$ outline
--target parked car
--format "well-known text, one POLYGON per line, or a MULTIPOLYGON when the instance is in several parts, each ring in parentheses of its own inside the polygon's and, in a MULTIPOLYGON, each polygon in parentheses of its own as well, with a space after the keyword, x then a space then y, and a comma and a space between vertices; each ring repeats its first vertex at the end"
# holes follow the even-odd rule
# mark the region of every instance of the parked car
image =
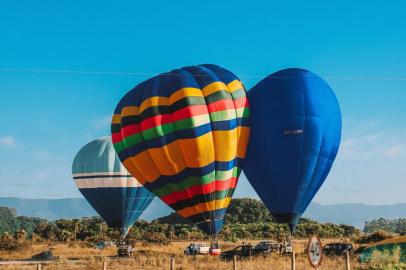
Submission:
POLYGON ((94 246, 95 248, 102 249, 110 247, 116 247, 115 243, 112 241, 103 241, 96 243, 94 246))
POLYGON ((253 253, 269 253, 271 250, 271 246, 272 242, 268 241, 264 241, 260 242, 256 245, 253 248, 253 253))
POLYGON ((252 250, 252 245, 248 244, 249 245, 243 245, 239 246, 227 251, 223 251, 221 255, 221 258, 224 259, 229 260, 236 256, 240 258, 244 257, 248 257, 253 255, 252 250))
POLYGON ((184 254, 189 255, 205 254, 209 254, 210 252, 210 246, 204 243, 192 243, 187 247, 185 248, 184 253, 184 254))
POLYGON ((331 244, 326 244, 323 248, 323 254, 326 256, 340 256, 346 254, 347 250, 348 251, 351 253, 355 252, 354 251, 352 244, 348 243, 329 243, 331 244))
POLYGON ((279 252, 281 248, 281 244, 276 243, 271 241, 261 241, 263 242, 259 242, 256 246, 254 246, 252 251, 253 255, 260 255, 267 254, 273 252, 279 252))
POLYGON ((59 258, 55 256, 54 256, 52 252, 53 251, 48 250, 40 253, 36 254, 31 257, 32 260, 41 260, 46 261, 55 260, 59 258))
POLYGON ((132 246, 125 243, 121 243, 123 244, 120 244, 117 250, 117 256, 120 257, 132 257, 134 252, 134 248, 132 246))

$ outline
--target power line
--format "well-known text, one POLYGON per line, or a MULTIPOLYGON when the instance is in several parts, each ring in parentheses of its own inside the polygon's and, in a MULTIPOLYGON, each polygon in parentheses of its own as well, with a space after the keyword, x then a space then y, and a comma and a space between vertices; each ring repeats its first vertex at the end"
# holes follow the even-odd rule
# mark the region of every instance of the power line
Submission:
MULTIPOLYGON (((109 71, 100 71, 78 70, 66 70, 44 69, 36 69, 14 68, 0 68, 0 72, 16 72, 39 73, 49 73, 72 74, 78 74, 101 75, 107 75, 130 76, 155 76, 159 75, 170 76, 183 76, 179 74, 167 73, 160 73, 138 72, 131 72, 109 71)), ((406 77, 381 77, 359 76, 324 76, 322 77, 331 80, 358 80, 381 81, 406 81, 406 77)), ((259 78, 261 79, 267 77, 267 75, 248 75, 240 75, 237 77, 244 78, 259 78)), ((286 76, 274 77, 275 78, 291 78, 286 76)), ((208 76, 206 75, 193 75, 196 76, 208 76)))
POLYGON ((133 72, 127 72, 105 71, 95 71, 73 70, 64 70, 42 69, 30 69, 8 68, 0 68, 0 73, 1 71, 6 72, 22 72, 43 73, 67 73, 78 74, 82 74, 109 75, 126 75, 143 76, 158 75, 156 74, 151 73, 133 72))

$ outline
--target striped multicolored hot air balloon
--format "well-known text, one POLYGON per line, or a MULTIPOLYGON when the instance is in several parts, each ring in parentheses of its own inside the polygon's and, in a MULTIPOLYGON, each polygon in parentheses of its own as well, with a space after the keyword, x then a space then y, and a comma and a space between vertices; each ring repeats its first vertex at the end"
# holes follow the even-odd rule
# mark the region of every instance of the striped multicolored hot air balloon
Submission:
POLYGON ((84 146, 77 154, 73 162, 72 169, 73 178, 77 187, 89 203, 110 227, 119 228, 122 234, 122 239, 127 234, 128 230, 134 223, 155 197, 146 189, 133 177, 126 170, 118 158, 111 142, 111 136, 100 138, 92 141, 84 146))
POLYGON ((112 119, 112 140, 119 157, 128 171, 153 193, 170 206, 181 216, 189 219, 205 232, 211 235, 216 235, 222 227, 223 218, 237 184, 249 137, 248 115, 249 111, 245 90, 239 79, 229 71, 215 65, 200 65, 178 69, 159 75, 141 83, 123 97, 117 106, 112 119))

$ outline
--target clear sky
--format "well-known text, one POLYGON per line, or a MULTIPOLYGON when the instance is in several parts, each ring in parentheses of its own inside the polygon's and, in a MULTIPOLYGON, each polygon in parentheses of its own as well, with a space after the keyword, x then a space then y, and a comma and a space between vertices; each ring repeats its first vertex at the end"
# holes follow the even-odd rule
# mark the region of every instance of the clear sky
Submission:
MULTIPOLYGON (((340 150, 330 175, 314 200, 323 203, 338 203, 359 202, 373 204, 406 203, 406 36, 405 1, 305 1, 87 1, 5 1, 0 2, 0 196, 14 196, 34 198, 80 197, 71 178, 71 162, 76 152, 90 140, 109 133, 110 117, 119 99, 134 86, 152 75, 187 65, 214 63, 229 69, 239 76, 249 89, 265 75, 283 68, 294 67, 306 68, 325 78, 338 96, 343 115, 343 138, 340 150), (91 71, 87 72, 54 72, 50 71, 91 71), (34 72, 29 69, 44 70, 34 72)), ((243 176, 236 191, 236 196, 257 196, 243 176)))

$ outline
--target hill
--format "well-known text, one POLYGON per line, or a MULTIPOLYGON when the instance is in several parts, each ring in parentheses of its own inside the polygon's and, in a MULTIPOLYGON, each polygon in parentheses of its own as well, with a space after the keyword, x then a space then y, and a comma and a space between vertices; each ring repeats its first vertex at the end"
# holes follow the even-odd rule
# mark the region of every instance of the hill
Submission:
POLYGON ((348 204, 323 205, 316 203, 312 203, 309 207, 304 216, 322 223, 329 222, 337 224, 346 224, 354 226, 358 228, 363 228, 365 222, 368 221, 381 218, 390 219, 406 218, 406 203, 401 204, 385 205, 348 204))
MULTIPOLYGON (((19 215, 31 217, 36 217, 51 220, 75 218, 96 216, 97 214, 84 198, 45 199, 30 199, 11 197, 0 197, 0 206, 12 208, 16 210, 19 215)), ((150 210, 144 212, 141 218, 145 220, 152 220, 170 213, 170 208, 157 199, 154 199, 148 209, 150 210)))
MULTIPOLYGON (((350 204, 345 204, 325 205, 317 203, 312 203, 303 216, 322 223, 329 222, 337 224, 346 224, 354 226, 358 228, 363 228, 364 222, 380 218, 395 219, 406 217, 406 204, 382 205, 350 204)), ((66 218, 77 218, 97 215, 85 199, 81 198, 51 199, 28 199, 8 197, 0 197, 0 206, 4 206, 16 209, 19 215, 43 218, 50 220, 66 218)), ((157 199, 155 199, 140 218, 150 221, 167 215, 171 212, 170 208, 157 199)), ((259 215, 264 215, 264 213, 254 213, 250 214, 245 218, 250 219, 259 215)))
MULTIPOLYGON (((237 198, 232 200, 229 206, 226 214, 224 218, 224 224, 243 224, 258 223, 273 222, 273 219, 269 212, 265 206, 262 202, 256 199, 250 198, 237 198)), ((170 224, 192 224, 186 219, 181 217, 175 213, 170 214, 156 219, 159 223, 170 224)))
POLYGON ((54 220, 64 218, 74 218, 88 216, 93 216, 97 215, 90 205, 82 198, 51 199, 30 199, 10 197, 0 197, 0 206, 12 208, 16 210, 18 214, 23 216, 45 218, 43 219, 54 220))

